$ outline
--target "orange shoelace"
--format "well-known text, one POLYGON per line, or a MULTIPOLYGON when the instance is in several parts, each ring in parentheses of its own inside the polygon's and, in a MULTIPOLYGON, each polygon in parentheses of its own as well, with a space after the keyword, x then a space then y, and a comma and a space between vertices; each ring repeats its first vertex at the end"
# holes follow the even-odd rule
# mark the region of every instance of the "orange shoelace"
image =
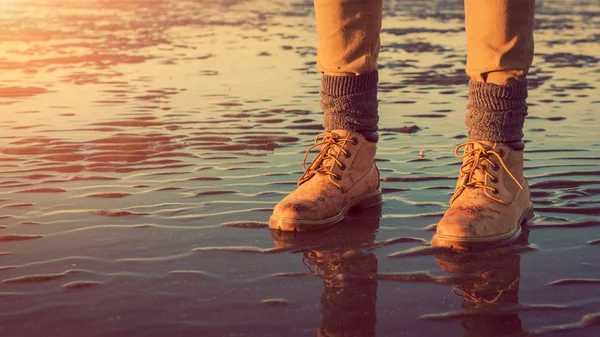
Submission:
POLYGON ((485 302, 486 303, 491 304, 499 300, 502 295, 506 292, 513 290, 520 278, 518 277, 507 286, 501 288, 486 279, 486 274, 480 276, 480 280, 467 282, 453 287, 452 292, 457 296, 467 301, 475 303, 485 302))
POLYGON ((315 136, 314 145, 310 146, 306 152, 303 159, 302 165, 305 172, 304 176, 314 174, 323 174, 329 176, 329 179, 336 187, 341 188, 341 184, 337 183, 342 177, 332 171, 334 165, 328 166, 323 166, 322 164, 326 159, 330 159, 343 170, 347 167, 335 156, 330 154, 330 149, 337 147, 344 156, 349 157, 351 153, 343 148, 346 141, 355 143, 357 139, 349 138, 342 138, 330 132, 326 132, 315 136), (306 163, 310 152, 315 148, 322 146, 321 153, 323 153, 322 157, 317 156, 307 168, 306 163), (315 160, 320 160, 321 164, 315 168, 311 168, 315 160))
MULTIPOLYGON (((481 145, 480 143, 472 141, 473 142, 465 142, 458 145, 455 150, 455 156, 462 159, 467 158, 463 163, 460 169, 460 173, 467 175, 468 179, 460 187, 484 188, 489 190, 494 194, 498 193, 497 189, 486 184, 486 179, 475 179, 474 176, 475 171, 479 170, 483 172, 484 176, 489 176, 492 182, 496 182, 499 180, 486 169, 490 166, 493 171, 498 171, 500 167, 490 159, 493 155, 497 158, 500 165, 509 175, 522 190, 524 188, 521 184, 510 171, 502 159, 502 154, 492 149, 486 149, 482 146, 481 148, 475 148, 475 144, 481 145), (459 150, 464 147, 465 149, 464 153, 460 156, 459 150)), ((491 197, 499 202, 503 202, 499 199, 491 197)))

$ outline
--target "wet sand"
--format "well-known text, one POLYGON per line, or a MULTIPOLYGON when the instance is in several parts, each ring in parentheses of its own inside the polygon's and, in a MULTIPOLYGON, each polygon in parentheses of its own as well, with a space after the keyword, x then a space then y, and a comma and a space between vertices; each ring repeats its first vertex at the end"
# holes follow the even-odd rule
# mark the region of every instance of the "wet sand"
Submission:
POLYGON ((476 255, 445 255, 431 248, 430 239, 452 193, 459 162, 453 155, 453 147, 465 139, 463 121, 466 102, 465 49, 461 0, 435 1, 398 0, 386 2, 380 66, 381 141, 378 154, 385 200, 381 208, 357 214, 337 227, 317 235, 288 235, 269 232, 265 224, 275 203, 293 188, 301 172, 301 156, 320 130, 319 77, 315 69, 316 36, 311 2, 214 1, 144 1, 4 0, 0 6, 0 262, 0 331, 3 336, 355 336, 504 336, 509 335, 600 336, 600 143, 598 113, 600 105, 600 7, 596 1, 537 1, 536 54, 531 74, 530 113, 526 123, 526 174, 532 187, 536 216, 516 245, 476 255))

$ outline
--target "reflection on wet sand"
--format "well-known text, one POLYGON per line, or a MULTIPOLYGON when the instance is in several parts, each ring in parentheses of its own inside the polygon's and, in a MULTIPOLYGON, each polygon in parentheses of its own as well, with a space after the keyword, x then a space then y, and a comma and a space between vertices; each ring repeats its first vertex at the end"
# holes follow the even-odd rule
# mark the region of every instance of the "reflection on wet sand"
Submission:
POLYGON ((464 331, 463 336, 468 337, 484 336, 489 337, 512 336, 522 336, 526 335, 517 311, 520 307, 519 298, 519 284, 521 275, 520 264, 520 256, 516 247, 520 245, 527 245, 529 231, 525 229, 517 242, 510 246, 491 250, 473 253, 455 253, 441 251, 435 255, 437 262, 443 271, 451 274, 455 277, 451 283, 453 294, 463 299, 462 312, 448 315, 428 315, 429 319, 442 319, 459 320, 464 331))
POLYGON ((381 208, 377 207, 354 215, 327 232, 287 232, 272 230, 271 235, 277 248, 284 248, 300 254, 309 275, 322 278, 324 288, 320 304, 322 323, 317 336, 375 336, 377 319, 376 308, 378 280, 412 282, 431 281, 449 286, 448 290, 462 299, 462 311, 453 313, 428 315, 424 318, 430 320, 460 320, 464 337, 487 336, 485 337, 525 336, 519 315, 520 248, 528 245, 529 230, 525 229, 520 238, 509 246, 471 253, 433 250, 437 262, 443 271, 452 275, 448 277, 436 277, 412 274, 378 274, 378 260, 372 249, 383 244, 375 241, 381 215, 381 208))
POLYGON ((378 265, 376 257, 372 250, 381 215, 381 206, 362 211, 360 214, 355 214, 331 229, 320 233, 287 232, 272 230, 271 235, 277 248, 286 248, 301 252, 302 256, 302 261, 310 274, 322 279, 324 288, 320 304, 320 310, 322 317, 322 323, 317 336, 375 336, 376 318, 377 280, 378 265))

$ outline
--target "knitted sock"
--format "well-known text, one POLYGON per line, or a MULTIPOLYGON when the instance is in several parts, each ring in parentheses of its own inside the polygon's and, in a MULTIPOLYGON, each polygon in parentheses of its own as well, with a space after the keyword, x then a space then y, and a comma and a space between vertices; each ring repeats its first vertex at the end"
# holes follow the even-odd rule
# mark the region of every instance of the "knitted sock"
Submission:
POLYGON ((371 141, 377 141, 378 117, 377 89, 378 77, 378 72, 375 70, 368 73, 356 76, 336 76, 322 75, 322 86, 320 94, 321 100, 321 107, 324 111, 323 120, 323 124, 326 131, 338 129, 360 132, 371 141))
POLYGON ((524 122, 527 115, 527 107, 526 103, 527 93, 527 79, 510 85, 504 86, 470 80, 469 85, 469 103, 467 106, 468 112, 465 119, 465 122, 468 128, 468 136, 470 140, 477 141, 487 141, 507 143, 511 143, 518 147, 522 147, 522 143, 524 122))

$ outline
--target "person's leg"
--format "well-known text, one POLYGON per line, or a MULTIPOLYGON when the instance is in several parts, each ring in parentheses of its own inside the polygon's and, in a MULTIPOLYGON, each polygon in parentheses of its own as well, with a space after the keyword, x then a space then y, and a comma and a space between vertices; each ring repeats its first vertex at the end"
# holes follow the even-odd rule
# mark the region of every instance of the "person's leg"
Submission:
POLYGON ((376 137, 378 117, 377 104, 377 84, 378 80, 377 65, 377 59, 379 54, 382 13, 382 0, 314 0, 319 42, 317 60, 317 68, 322 73, 321 98, 321 106, 324 113, 323 118, 325 131, 338 130, 358 131, 365 134, 371 138, 376 137))
POLYGON ((520 223, 533 216, 528 185, 523 176, 523 126, 527 111, 527 83, 526 76, 533 58, 533 27, 535 0, 465 0, 465 15, 468 51, 466 72, 470 76, 468 112, 465 119, 468 130, 469 142, 461 144, 457 151, 464 146, 463 160, 456 189, 451 201, 451 206, 439 223, 433 241, 433 245, 460 249, 469 249, 505 243, 517 238, 521 231, 520 223))
POLYGON ((350 208, 373 206, 381 201, 381 191, 379 185, 379 173, 374 163, 376 144, 378 139, 377 84, 378 80, 377 65, 382 14, 382 0, 314 0, 319 41, 317 67, 322 74, 321 99, 325 132, 317 137, 315 145, 321 147, 321 151, 308 167, 298 182, 298 188, 276 205, 270 220, 270 227, 275 229, 305 231, 323 228, 340 221, 350 208))

